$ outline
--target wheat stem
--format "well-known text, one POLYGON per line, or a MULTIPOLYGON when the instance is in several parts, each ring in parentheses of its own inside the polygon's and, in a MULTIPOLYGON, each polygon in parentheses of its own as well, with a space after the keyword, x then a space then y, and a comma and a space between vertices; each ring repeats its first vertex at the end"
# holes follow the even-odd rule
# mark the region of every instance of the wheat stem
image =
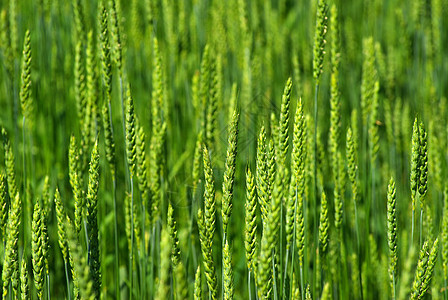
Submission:
POLYGON ((67 292, 68 300, 71 300, 71 294, 69 278, 68 269, 68 262, 69 261, 65 260, 64 265, 65 273, 67 288, 67 292))
POLYGON ((134 203, 133 182, 133 177, 132 174, 130 178, 131 198, 131 207, 130 211, 131 217, 131 223, 130 221, 131 227, 131 239, 129 263, 130 293, 130 298, 133 299, 133 271, 134 248, 133 250, 134 240, 134 203))
POLYGON ((420 212, 420 216, 419 233, 419 245, 421 246, 423 242, 422 240, 422 236, 423 220, 423 208, 422 206, 420 212))
POLYGON ((120 292, 120 278, 119 261, 119 257, 118 236, 118 229, 117 214, 117 210, 116 189, 116 179, 114 174, 113 176, 112 182, 113 184, 113 188, 112 192, 113 196, 114 221, 114 230, 115 256, 114 260, 115 260, 116 282, 115 281, 116 294, 117 300, 119 300, 121 295, 120 292))
POLYGON ((248 291, 249 299, 252 299, 251 294, 251 272, 249 269, 248 274, 248 291))

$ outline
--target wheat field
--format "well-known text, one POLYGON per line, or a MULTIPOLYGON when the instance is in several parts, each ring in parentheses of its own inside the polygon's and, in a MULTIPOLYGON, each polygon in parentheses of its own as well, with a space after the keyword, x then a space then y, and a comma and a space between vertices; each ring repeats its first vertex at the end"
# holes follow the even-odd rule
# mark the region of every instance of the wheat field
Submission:
POLYGON ((301 299, 448 299, 448 184, 448 100, 448 2, 444 0, 382 0, 360 1, 326 0, 224 0, 73 0, 5 0, 0 2, 0 251, 0 294, 2 299, 301 299))

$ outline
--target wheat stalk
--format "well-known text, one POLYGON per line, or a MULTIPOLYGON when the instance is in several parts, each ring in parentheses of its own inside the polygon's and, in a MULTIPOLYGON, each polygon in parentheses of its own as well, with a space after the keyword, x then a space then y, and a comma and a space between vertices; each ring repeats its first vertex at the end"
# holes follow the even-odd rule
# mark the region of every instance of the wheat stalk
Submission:
POLYGON ((72 225, 70 219, 67 218, 68 229, 67 235, 68 239, 69 251, 71 258, 71 263, 74 277, 75 289, 75 299, 81 299, 92 300, 96 298, 95 292, 93 289, 93 285, 94 283, 91 279, 91 275, 89 266, 85 256, 82 252, 82 248, 78 242, 77 234, 71 229, 72 225))
POLYGON ((56 208, 56 212, 58 232, 58 240, 59 246, 61 250, 64 262, 66 280, 67 282, 67 291, 68 299, 70 300, 71 298, 69 279, 68 272, 69 257, 68 250, 68 242, 66 224, 66 214, 58 188, 56 188, 54 199, 55 204, 56 208))

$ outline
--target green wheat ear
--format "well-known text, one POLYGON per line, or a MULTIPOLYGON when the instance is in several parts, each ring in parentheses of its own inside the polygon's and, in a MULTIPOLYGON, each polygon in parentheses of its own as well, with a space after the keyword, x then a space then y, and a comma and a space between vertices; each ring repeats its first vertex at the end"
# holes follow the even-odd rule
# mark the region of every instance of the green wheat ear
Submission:
POLYGON ((279 131, 278 150, 279 148, 278 155, 278 164, 282 167, 286 167, 286 159, 288 150, 289 138, 288 133, 289 135, 289 116, 290 102, 292 86, 292 79, 288 77, 284 90, 282 98, 281 109, 279 124, 279 131))
POLYGON ((194 300, 201 300, 203 299, 202 294, 202 288, 201 273, 201 269, 199 264, 195 275, 194 288, 194 300))
POLYGON ((260 129, 257 148, 256 173, 256 183, 258 198, 258 200, 260 207, 262 219, 262 224, 266 221, 268 214, 268 205, 270 197, 269 177, 269 173, 267 159, 267 151, 266 134, 264 126, 260 129))
POLYGON ((206 145, 209 146, 209 141, 208 139, 209 135, 207 131, 207 106, 209 95, 210 88, 211 84, 211 66, 209 50, 209 44, 205 45, 202 57, 200 70, 199 89, 200 109, 202 110, 201 125, 201 129, 204 134, 204 140, 206 145))
POLYGON ((120 24, 120 17, 121 17, 118 5, 119 5, 119 1, 114 0, 110 0, 109 3, 110 14, 111 30, 113 57, 115 63, 118 69, 121 77, 123 70, 122 66, 123 60, 122 47, 123 47, 122 43, 120 29, 121 31, 120 24))
POLYGON ((69 151, 69 175, 70 183, 72 188, 74 199, 74 204, 75 210, 74 215, 76 232, 79 234, 81 230, 82 226, 82 221, 84 205, 85 202, 84 197, 84 192, 82 189, 82 184, 80 175, 81 173, 79 165, 80 165, 80 153, 78 149, 74 135, 71 136, 69 151))
POLYGON ((56 210, 57 223, 58 231, 58 241, 63 257, 64 261, 67 261, 68 257, 68 246, 67 242, 66 223, 66 214, 58 188, 56 188, 54 199, 56 210))
POLYGON ((51 212, 49 207, 52 207, 52 201, 50 195, 50 185, 49 178, 47 175, 45 178, 43 190, 42 189, 41 208, 42 211, 41 216, 42 230, 41 234, 42 244, 41 242, 42 251, 44 259, 44 269, 47 276, 47 281, 49 277, 49 268, 48 257, 50 245, 49 244, 49 238, 47 225, 47 221, 51 212))
POLYGON ((166 136, 167 124, 164 118, 166 105, 167 103, 165 95, 165 83, 164 85, 162 58, 159 52, 158 40, 154 36, 153 41, 153 75, 152 73, 153 86, 151 103, 152 125, 152 134, 150 144, 150 172, 152 199, 152 219, 153 225, 161 216, 162 189, 161 185, 163 177, 164 150, 163 147, 166 136))
POLYGON ((340 51, 339 25, 336 4, 331 5, 330 18, 331 51, 331 61, 330 96, 330 134, 329 141, 333 174, 336 183, 337 177, 337 164, 338 166, 337 158, 338 148, 341 132, 341 107, 340 98, 339 77, 340 51))
POLYGON ((207 110, 206 119, 206 144, 212 151, 212 153, 214 149, 216 152, 216 139, 218 107, 218 103, 221 99, 221 94, 220 78, 222 75, 218 73, 217 66, 218 58, 213 57, 213 62, 210 63, 210 79, 209 94, 207 98, 206 106, 207 110))
POLYGON ((427 136, 427 132, 423 123, 424 122, 420 122, 419 127, 419 177, 418 182, 419 180, 419 186, 418 191, 420 195, 421 207, 423 208, 425 204, 425 198, 428 187, 427 181, 428 177, 428 155, 427 136))
POLYGON ((174 211, 171 202, 168 207, 168 214, 167 219, 169 235, 170 235, 171 253, 171 257, 173 268, 174 278, 175 282, 174 282, 177 298, 182 299, 187 299, 188 293, 187 284, 185 278, 185 269, 181 259, 180 252, 178 234, 176 222, 174 218, 174 211))
POLYGON ((198 135, 196 141, 196 142, 193 159, 192 181, 193 187, 193 191, 196 191, 197 187, 201 180, 200 177, 202 172, 201 168, 202 164, 201 165, 202 157, 202 152, 201 154, 204 145, 203 144, 203 133, 201 130, 198 135))
POLYGON ((19 247, 18 243, 19 235, 19 230, 21 218, 21 209, 22 205, 21 200, 18 193, 17 193, 11 203, 11 206, 9 212, 7 227, 6 228, 7 236, 5 248, 2 276, 3 286, 3 300, 7 297, 9 291, 8 287, 11 280, 13 294, 18 295, 19 281, 19 260, 18 253, 19 247))
POLYGON ((79 124, 81 129, 85 128, 84 127, 84 121, 86 102, 86 82, 85 67, 83 57, 83 44, 79 40, 75 47, 75 62, 74 73, 75 81, 74 85, 75 97, 78 113, 79 124))
POLYGON ((416 201, 416 197, 418 192, 418 188, 420 175, 420 171, 419 167, 420 161, 420 144, 419 135, 420 137, 418 122, 417 118, 415 118, 413 127, 412 142, 411 159, 410 182, 411 191, 412 199, 412 210, 415 211, 416 201))
POLYGON ((97 111, 98 87, 98 78, 96 60, 96 45, 95 40, 93 36, 93 32, 89 31, 88 35, 86 53, 86 100, 87 98, 86 109, 84 119, 84 126, 82 130, 83 137, 81 141, 82 143, 83 157, 83 161, 88 159, 87 154, 88 150, 93 144, 95 140, 96 136, 96 129, 95 127, 97 111))
POLYGON ((397 273, 397 263, 398 259, 397 246, 397 227, 396 204, 396 195, 395 182, 392 177, 388 186, 387 205, 387 229, 389 252, 389 272, 390 282, 394 299, 395 297, 395 288, 397 273))
POLYGON ((258 292, 260 298, 269 298, 272 292, 274 283, 272 266, 273 256, 273 252, 277 247, 280 227, 277 225, 281 223, 280 214, 283 197, 283 193, 281 189, 283 181, 285 177, 283 169, 279 169, 276 175, 276 181, 273 196, 267 207, 268 211, 268 217, 263 223, 263 233, 261 241, 257 272, 256 277, 258 282, 257 285, 259 288, 258 292))
POLYGON ((98 226, 97 214, 99 177, 99 164, 98 141, 96 141, 92 151, 89 172, 89 179, 86 207, 87 230, 89 241, 89 261, 90 273, 92 277, 93 284, 92 288, 98 299, 100 297, 101 277, 100 266, 101 268, 100 259, 100 254, 98 232, 99 231, 98 226))
POLYGON ((234 285, 233 281, 234 279, 232 267, 232 256, 230 248, 229 250, 229 245, 227 240, 226 240, 224 245, 223 252, 223 260, 224 258, 223 264, 224 272, 223 270, 224 294, 223 299, 225 300, 229 300, 233 299, 234 295, 234 285))
POLYGON ((34 206, 34 210, 32 222, 32 257, 33 265, 34 281, 37 292, 39 299, 42 299, 43 295, 44 282, 45 262, 45 258, 44 241, 45 237, 44 232, 46 230, 45 225, 44 217, 44 213, 41 206, 41 202, 38 198, 34 206))
POLYGON ((125 227, 125 231, 127 239, 128 249, 129 255, 131 252, 131 247, 133 246, 131 240, 131 208, 132 210, 131 203, 131 196, 129 192, 126 192, 124 202, 125 227))
POLYGON ((233 193, 235 176, 236 166, 237 147, 238 137, 238 130, 239 114, 235 111, 233 115, 230 127, 229 133, 227 154, 226 161, 223 184, 222 212, 223 232, 224 236, 228 235, 227 234, 227 229, 232 209, 233 193))
POLYGON ((170 202, 168 205, 168 227, 170 235, 171 241, 171 259, 173 263, 174 267, 175 266, 179 263, 180 259, 179 239, 178 239, 177 235, 176 220, 174 220, 174 212, 173 207, 170 202))
POLYGON ((215 268, 213 260, 212 249, 212 245, 209 240, 204 222, 204 215, 202 209, 198 209, 197 221, 199 232, 201 246, 201 250, 203 258, 203 262, 204 270, 206 278, 207 286, 208 284, 210 294, 212 295, 212 299, 217 299, 217 281, 215 272, 215 268))
POLYGON ((85 27, 86 21, 85 23, 84 12, 83 1, 81 0, 76 0, 73 2, 74 20, 75 22, 76 38, 82 41, 84 41, 86 32, 85 27))
POLYGON ((330 287, 331 288, 329 281, 324 284, 324 286, 320 300, 331 300, 332 298, 330 287))
POLYGON ((14 60, 13 53, 11 47, 11 28, 9 20, 9 15, 5 7, 0 14, 0 22, 1 26, 0 37, 0 43, 4 57, 6 73, 8 78, 12 78, 14 70, 14 60))
POLYGON ((351 184, 352 192, 352 197, 355 204, 357 202, 358 186, 357 180, 358 166, 358 158, 356 144, 356 140, 358 137, 354 135, 354 133, 350 127, 347 131, 346 144, 346 156, 348 168, 348 176, 351 184))
POLYGON ((101 0, 99 4, 99 11, 100 33, 101 59, 101 67, 103 82, 106 92, 106 99, 108 103, 110 103, 112 90, 112 69, 111 62, 110 43, 109 39, 108 16, 108 12, 104 2, 107 0, 101 0))
POLYGON ((113 178, 115 178, 116 167, 115 146, 115 142, 113 134, 113 130, 112 121, 110 117, 110 111, 109 104, 105 103, 102 110, 102 116, 104 132, 105 142, 106 158, 109 165, 110 171, 113 178))
POLYGON ((442 229, 441 233, 442 247, 442 258, 443 274, 445 282, 448 281, 448 187, 445 187, 445 189, 443 195, 444 203, 443 210, 442 229))
POLYGON ((325 46, 326 42, 325 37, 327 30, 327 13, 328 7, 324 0, 319 0, 317 5, 316 20, 316 24, 314 40, 313 55, 313 77, 318 85, 323 69, 323 63, 325 51, 325 46))
POLYGON ((218 291, 217 282, 213 260, 212 251, 213 238, 215 230, 215 214, 216 210, 215 205, 215 192, 213 174, 209 153, 206 147, 204 147, 203 152, 204 174, 205 180, 204 203, 204 215, 202 218, 202 210, 198 211, 198 226, 200 230, 201 242, 201 247, 204 259, 204 267, 208 285, 213 299, 217 298, 218 291))
POLYGON ((138 121, 136 124, 137 129, 136 136, 136 160, 137 174, 138 183, 141 194, 142 203, 146 206, 146 202, 148 199, 149 187, 147 175, 146 147, 146 143, 145 142, 146 136, 143 128, 138 121))
POLYGON ((203 152, 204 174, 205 179, 204 202, 205 223, 208 240, 211 244, 215 230, 215 214, 216 210, 215 205, 215 189, 214 184, 213 171, 211 166, 211 162, 209 153, 206 147, 204 147, 203 152))
POLYGON ((256 217, 257 200, 256 189, 253 175, 249 168, 247 168, 246 175, 246 192, 245 215, 245 245, 247 265, 249 271, 252 272, 256 269, 254 257, 256 252, 257 244, 257 215, 256 217))
POLYGON ((6 243, 6 233, 5 231, 8 218, 9 204, 9 199, 7 189, 7 185, 6 176, 2 173, 0 173, 0 232, 1 236, 0 241, 5 241, 6 243))
POLYGON ((15 167, 15 160, 13 150, 11 147, 11 143, 9 139, 8 135, 5 129, 3 127, 2 129, 2 135, 4 140, 5 162, 5 166, 7 178, 7 183, 9 195, 10 199, 14 199, 18 194, 18 190, 16 182, 15 167))
POLYGON ((306 122, 304 117, 302 103, 301 99, 299 99, 295 114, 292 156, 293 178, 295 180, 291 180, 291 187, 294 191, 294 199, 296 210, 296 216, 294 222, 296 222, 296 235, 297 247, 299 255, 299 263, 301 267, 303 265, 305 240, 305 226, 304 217, 305 213, 304 208, 305 182, 306 182, 305 173, 306 150, 307 132, 306 122))
POLYGON ((273 226, 270 224, 269 219, 264 222, 263 227, 263 233, 261 241, 259 257, 258 258, 258 267, 256 275, 257 280, 258 294, 259 298, 265 299, 269 299, 271 293, 272 287, 272 253, 273 245, 271 244, 273 235, 272 232, 273 226))
POLYGON ((336 170, 334 194, 335 224, 336 229, 340 238, 342 234, 343 218, 343 201, 345 173, 344 166, 340 153, 340 150, 336 154, 336 162, 339 164, 336 166, 336 170))
POLYGON ((319 226, 319 244, 320 254, 324 257, 327 251, 329 236, 329 228, 328 211, 326 195, 323 191, 322 195, 321 202, 320 221, 319 226))
POLYGON ((423 299, 430 285, 431 280, 433 276, 434 269, 437 258, 438 250, 439 246, 439 242, 438 237, 434 242, 433 246, 431 248, 428 241, 425 242, 421 250, 415 276, 414 281, 412 286, 411 299, 423 299))
POLYGON ((34 110, 33 103, 31 96, 31 62, 32 58, 30 40, 30 32, 28 29, 25 34, 24 44, 23 48, 22 71, 21 77, 20 98, 21 105, 23 116, 27 120, 29 125, 33 124, 33 120, 32 115, 34 110))
POLYGON ((53 201, 51 198, 50 193, 50 179, 48 175, 46 175, 44 179, 44 185, 42 191, 42 198, 41 196, 42 202, 42 211, 43 209, 45 219, 48 219, 51 214, 51 212, 53 201))
POLYGON ((373 92, 372 99, 370 107, 371 112, 368 126, 369 134, 369 144, 371 155, 371 164, 373 165, 376 159, 379 149, 379 137, 377 121, 379 104, 379 82, 380 81, 376 80, 373 87, 373 92))
POLYGON ((268 184, 269 188, 268 197, 268 202, 271 202, 273 195, 274 189, 276 185, 275 185, 277 169, 276 162, 277 157, 275 151, 276 151, 275 146, 275 144, 273 138, 270 138, 268 142, 267 160, 268 174, 268 184))
POLYGON ((134 176, 135 172, 136 148, 136 127, 135 123, 134 102, 131 93, 129 85, 128 84, 127 91, 127 102, 126 125, 126 150, 129 169, 132 178, 134 176))
POLYGON ((28 300, 29 298, 29 292, 28 273, 27 268, 26 261, 25 257, 22 257, 21 264, 20 272, 21 290, 21 299, 24 300, 28 300))
POLYGON ((312 300, 311 292, 310 291, 310 287, 308 283, 307 285, 305 295, 305 299, 308 300, 312 300))
MULTIPOLYGON (((375 65, 375 59, 374 42, 372 37, 363 39, 363 62, 362 71, 361 94, 361 109, 362 115, 363 125, 367 125, 368 117, 372 111, 372 104, 374 100, 377 89, 375 87, 378 77, 377 71, 375 65)), ((371 120, 372 123, 376 120, 371 120)))

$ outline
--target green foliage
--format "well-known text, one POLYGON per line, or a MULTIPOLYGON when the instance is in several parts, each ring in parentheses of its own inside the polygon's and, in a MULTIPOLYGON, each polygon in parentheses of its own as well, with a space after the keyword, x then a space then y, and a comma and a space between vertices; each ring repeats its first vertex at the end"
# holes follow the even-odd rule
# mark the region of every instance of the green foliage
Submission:
POLYGON ((417 299, 448 298, 448 210, 444 180, 448 171, 447 97, 446 76, 448 52, 443 0, 420 1, 410 4, 400 0, 356 1, 208 1, 132 0, 128 5, 116 0, 34 1, 0 0, 0 122, 3 144, 0 155, 0 268, 1 299, 97 299, 101 298, 134 299, 172 298, 177 299, 312 299, 417 299), (435 263, 440 243, 441 263, 435 263))

